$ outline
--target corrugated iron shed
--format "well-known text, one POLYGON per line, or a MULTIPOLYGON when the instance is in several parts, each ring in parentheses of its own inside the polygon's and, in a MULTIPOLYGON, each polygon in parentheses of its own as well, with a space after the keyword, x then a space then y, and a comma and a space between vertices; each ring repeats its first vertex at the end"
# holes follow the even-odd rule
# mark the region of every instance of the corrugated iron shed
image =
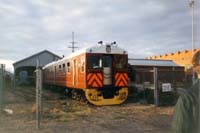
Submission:
POLYGON ((40 52, 25 58, 14 63, 13 64, 13 65, 15 69, 19 67, 28 66, 36 66, 37 60, 37 58, 40 62, 40 66, 43 66, 53 61, 61 59, 61 57, 47 50, 44 50, 40 52))
POLYGON ((137 66, 153 66, 168 67, 179 67, 179 65, 178 65, 171 60, 158 60, 144 59, 129 59, 128 62, 130 65, 137 66))
POLYGON ((39 65, 42 67, 51 62, 56 61, 62 58, 59 56, 47 50, 44 50, 40 52, 25 58, 21 60, 16 62, 13 64, 14 68, 14 77, 16 85, 34 85, 35 81, 35 73, 34 73, 36 68, 37 62, 38 59, 39 61, 39 65))

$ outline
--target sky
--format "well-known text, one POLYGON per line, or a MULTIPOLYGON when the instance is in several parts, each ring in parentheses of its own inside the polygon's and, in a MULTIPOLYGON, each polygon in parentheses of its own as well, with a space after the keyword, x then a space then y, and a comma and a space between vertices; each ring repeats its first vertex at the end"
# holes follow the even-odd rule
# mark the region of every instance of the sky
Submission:
MULTIPOLYGON (((75 0, 71 1, 65 0, 0 0, 0 63, 3 63, 7 64, 9 70, 13 71, 12 63, 31 55, 46 49, 60 56, 64 55, 67 56, 72 52, 69 48, 73 31, 75 34, 76 47, 80 47, 77 50, 90 45, 97 45, 97 42, 101 40, 106 43, 110 43, 116 41, 118 46, 128 51, 129 55, 129 58, 144 58, 150 56, 163 54, 191 48, 191 9, 189 6, 189 0, 75 0)), ((200 2, 196 0, 195 3, 195 48, 200 47, 199 30, 200 2)))

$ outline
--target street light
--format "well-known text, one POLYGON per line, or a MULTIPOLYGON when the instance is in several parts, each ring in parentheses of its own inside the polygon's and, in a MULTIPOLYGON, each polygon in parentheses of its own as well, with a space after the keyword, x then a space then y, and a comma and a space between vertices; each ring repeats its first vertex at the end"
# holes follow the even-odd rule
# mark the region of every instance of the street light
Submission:
MULTIPOLYGON (((189 0, 189 5, 192 11, 192 58, 194 54, 195 43, 194 45, 194 5, 195 1, 193 0, 189 0)), ((192 82, 194 83, 195 78, 194 71, 192 68, 192 82)))

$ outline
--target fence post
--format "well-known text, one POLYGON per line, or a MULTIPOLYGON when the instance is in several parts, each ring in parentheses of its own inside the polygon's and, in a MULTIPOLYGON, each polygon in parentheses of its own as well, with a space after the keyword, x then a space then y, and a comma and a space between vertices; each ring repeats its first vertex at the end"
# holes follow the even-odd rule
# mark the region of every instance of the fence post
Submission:
POLYGON ((154 67, 154 103, 157 108, 159 105, 159 95, 158 92, 159 94, 158 87, 158 71, 156 67, 154 67))
POLYGON ((3 100, 4 95, 3 97, 4 82, 4 73, 5 65, 4 64, 0 64, 0 113, 4 112, 3 111, 4 105, 3 106, 4 98, 3 100))
POLYGON ((37 108, 36 112, 37 124, 37 128, 39 129, 41 124, 42 112, 42 70, 39 66, 39 61, 37 60, 36 75, 36 108, 37 108))
POLYGON ((16 89, 16 70, 14 68, 14 74, 12 84, 13 89, 16 89))
POLYGON ((177 89, 176 82, 176 70, 174 66, 172 69, 173 74, 172 72, 173 84, 174 88, 173 86, 174 90, 172 91, 177 92, 176 87, 177 89))

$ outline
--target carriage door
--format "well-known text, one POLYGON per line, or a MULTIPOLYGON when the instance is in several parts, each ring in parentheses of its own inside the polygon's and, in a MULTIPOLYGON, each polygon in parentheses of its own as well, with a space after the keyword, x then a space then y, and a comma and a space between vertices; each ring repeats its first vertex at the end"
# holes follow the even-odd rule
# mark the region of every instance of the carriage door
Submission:
POLYGON ((73 86, 76 86, 77 82, 77 61, 75 59, 73 62, 73 86))
POLYGON ((103 69, 103 84, 106 85, 112 85, 112 56, 110 55, 106 55, 102 57, 103 69))

